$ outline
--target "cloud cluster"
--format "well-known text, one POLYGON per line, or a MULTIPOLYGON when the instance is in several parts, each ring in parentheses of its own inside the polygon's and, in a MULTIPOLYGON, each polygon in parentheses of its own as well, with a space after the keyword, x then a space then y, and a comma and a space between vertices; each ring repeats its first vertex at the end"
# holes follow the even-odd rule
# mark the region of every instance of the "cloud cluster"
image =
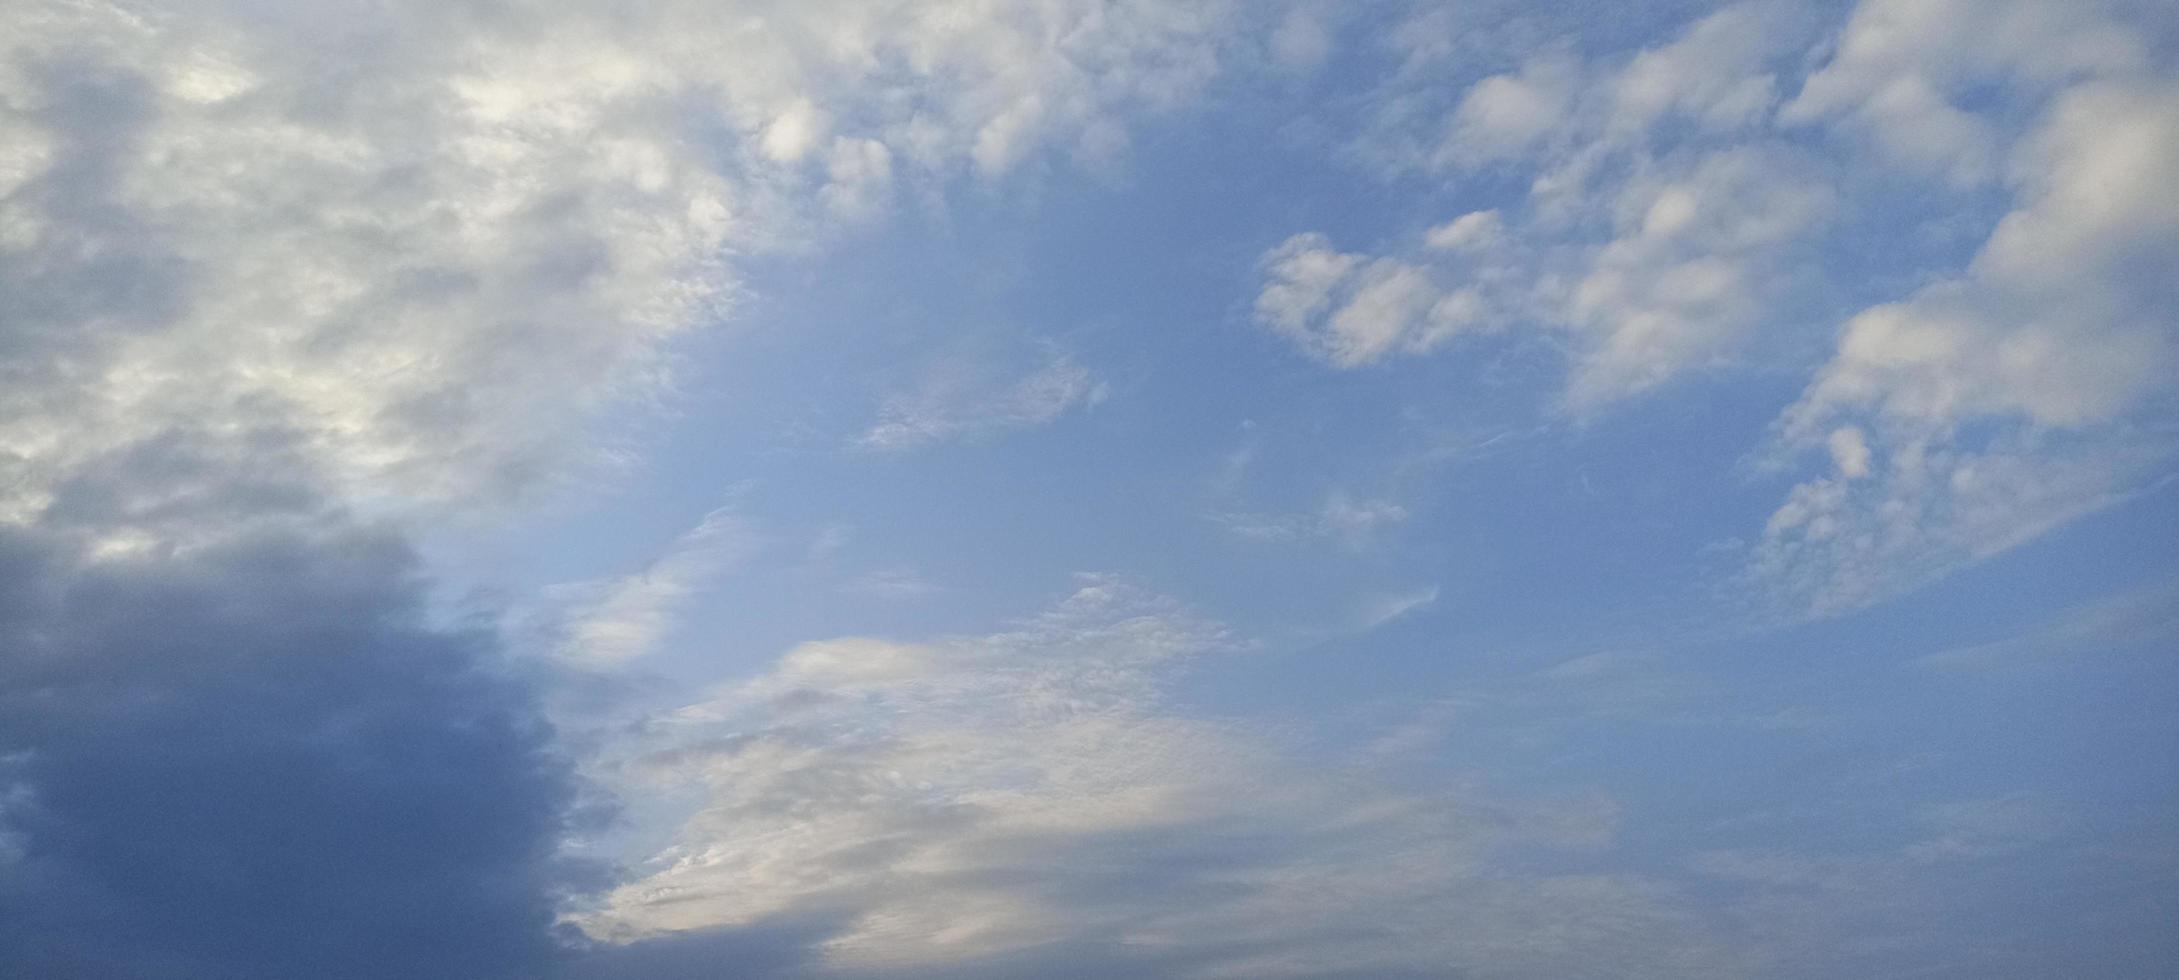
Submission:
MULTIPOLYGON (((1581 411, 1652 388, 1685 369, 1720 362, 1757 323, 1807 234, 1827 221, 1835 205, 1815 166, 1801 151, 1760 131, 1777 99, 1775 70, 1792 33, 1757 7, 1739 6, 1698 21, 1672 42, 1624 57, 1581 60, 1554 46, 1530 55, 1516 70, 1475 81, 1444 119, 1420 124, 1437 138, 1414 135, 1404 119, 1364 135, 1364 145, 1386 166, 1436 179, 1525 173, 1528 190, 1517 206, 1469 212, 1432 227, 1401 254, 1379 257, 1341 252, 1319 233, 1299 234, 1268 254, 1256 318, 1329 364, 1351 368, 1401 354, 1426 353, 1464 336, 1519 325, 1545 328, 1565 340, 1574 363, 1565 404, 1581 411)), ((1402 76, 1393 85, 1443 84, 1402 76)))
POLYGON ((2172 447, 2135 424, 2144 413, 2169 414, 2179 347, 2170 316, 2179 292, 2168 270, 2179 264, 2179 80, 2147 73, 2141 42, 2109 20, 2033 3, 1916 6, 1870 3, 1850 21, 1835 59, 1808 81, 1792 112, 1876 140, 1915 166, 1935 166, 1952 181, 1998 180, 2012 202, 1966 267, 1902 299, 1861 310, 1843 325, 1834 354, 1779 423, 1785 442, 1798 448, 1828 447, 1836 472, 1798 485, 1764 531, 1757 567, 1821 610, 1856 605, 2014 544, 2137 488, 2172 447), (2015 136, 1956 103, 1977 86, 1998 88, 2034 111, 2034 124, 2015 136), (1905 57, 1901 51, 1944 51, 1965 24, 1981 22, 1995 41, 1951 57, 1905 57), (1938 27, 1927 14, 1966 16, 1938 27))
MULTIPOLYGON (((1852 314, 1800 400, 1784 409, 1766 460, 1779 469, 1812 454, 1833 469, 1794 486, 1753 547, 1749 578, 1802 610, 1829 613, 1871 602, 2018 543, 2140 487, 2172 447, 2145 418, 2171 416, 2173 266, 2179 263, 2179 90, 2125 6, 2018 0, 1990 3, 1863 0, 1828 45, 1782 5, 1740 4, 1704 17, 1671 42, 1622 56, 1575 57, 1564 44, 1536 45, 1513 70, 1475 81, 1434 117, 1399 99, 1358 136, 1362 156, 1397 174, 1522 180, 1526 192, 1515 204, 1452 217, 1383 257, 1339 251, 1321 234, 1299 234, 1266 254, 1256 319, 1315 357, 1341 369, 1434 350, 1465 336, 1517 326, 1547 330, 1571 360, 1562 405, 1581 414, 1737 356, 1759 332, 1791 329, 1806 319, 1787 302, 1818 288, 1854 293, 1826 231, 1851 214, 1860 228, 1882 228, 1873 189, 1916 182, 1957 216, 1994 193, 2011 200, 1965 267, 1931 270, 1911 294, 1852 314)), ((1391 87, 1413 86, 1431 55, 1419 30, 1391 87)), ((1926 227, 1879 230, 1877 246, 1909 252, 1926 227)))

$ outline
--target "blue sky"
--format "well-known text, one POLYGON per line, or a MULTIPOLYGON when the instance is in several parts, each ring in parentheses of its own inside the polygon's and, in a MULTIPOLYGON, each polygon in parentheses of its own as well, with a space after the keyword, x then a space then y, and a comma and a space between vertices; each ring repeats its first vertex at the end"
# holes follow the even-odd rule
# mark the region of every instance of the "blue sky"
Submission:
POLYGON ((2172 479, 2179 420, 2179 19, 2162 3, 1932 0, 1628 4, 664 1, 608 11, 570 4, 156 4, 32 2, 0 19, 0 972, 77 977, 2011 977, 2168 975, 2179 903, 2179 492, 2172 479))

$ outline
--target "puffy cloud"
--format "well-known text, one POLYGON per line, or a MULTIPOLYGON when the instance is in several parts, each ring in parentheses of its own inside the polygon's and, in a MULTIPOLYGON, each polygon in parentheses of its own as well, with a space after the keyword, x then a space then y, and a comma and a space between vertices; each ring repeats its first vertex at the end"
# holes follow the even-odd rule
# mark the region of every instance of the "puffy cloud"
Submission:
POLYGON ((1336 367, 1353 368, 1400 352, 1421 353, 1435 348, 1464 329, 1477 325, 1473 300, 1441 291, 1424 269, 1404 261, 1337 252, 1322 234, 1295 235, 1262 259, 1266 281, 1254 304, 1258 321, 1295 341, 1308 353, 1336 367))
POLYGON ((2046 0, 1866 0, 1856 7, 1836 42, 1836 52, 1781 112, 1789 124, 1827 120, 1872 142, 1895 161, 1967 185, 1997 177, 2003 137, 1995 123, 1962 106, 1974 86, 1991 84, 2044 90, 2078 77, 2138 71, 2149 60, 2142 39, 2105 15, 2108 5, 2051 3, 2046 0))
POLYGON ((771 671, 650 722, 620 778, 703 787, 707 799, 641 873, 580 921, 594 935, 617 941, 660 935, 701 937, 819 922, 813 942, 828 973, 995 975, 1047 972, 1061 962, 1078 971, 1203 976, 1297 976, 1456 971, 1510 975, 1730 976, 1745 962, 1662 885, 1612 874, 1498 875, 1491 869, 1504 848, 1541 846, 1583 852, 1609 842, 1612 809, 1594 799, 1515 804, 1381 785, 1365 768, 1299 762, 1264 734, 1217 721, 1191 720, 1164 707, 1164 686, 1192 660, 1233 646, 1224 629, 1119 581, 1097 578, 1049 612, 999 634, 914 643, 854 637, 791 649, 771 671))
POLYGON ((2179 257, 2179 152, 2179 109, 2172 108, 2179 89, 2168 83, 2097 83, 2068 90, 2018 149, 2011 165, 2017 206, 2001 220, 1962 276, 1933 285, 1905 301, 1873 307, 1848 322, 1836 353, 1797 410, 1796 423, 1843 406, 1871 406, 1889 419, 1942 427, 1982 414, 2016 417, 2049 426, 2071 427, 2102 421, 2128 408, 2170 376, 2173 352, 2164 314, 2175 290, 2156 270, 2179 257))
POLYGON ((1773 2, 1732 5, 1693 24, 1681 37, 1665 45, 1640 52, 1611 81, 1611 98, 1616 126, 1638 130, 1670 115, 1690 119, 1712 130, 1729 131, 1760 121, 1776 101, 1777 77, 1768 64, 1794 34, 1779 24, 1795 20, 1795 13, 1773 2))
POLYGON ((1440 153, 1447 159, 1467 164, 1481 163, 1523 155, 1550 134, 1563 127, 1582 82, 1582 66, 1567 55, 1556 53, 1533 58, 1516 74, 1502 74, 1483 79, 1471 87, 1454 112, 1452 131, 1440 153))
POLYGON ((1705 17, 1670 43, 1621 58, 1582 63, 1556 49, 1532 56, 1520 71, 1476 81, 1451 116, 1442 145, 1415 160, 1431 174, 1523 165, 1534 169, 1524 207, 1473 211, 1427 230, 1420 250, 1379 257, 1339 252, 1321 234, 1299 234, 1265 255, 1256 319, 1331 365, 1350 368, 1396 355, 1429 353, 1459 336, 1509 324, 1540 326, 1566 338, 1573 364, 1564 403, 1583 411, 1657 386, 1687 370, 1727 359, 1791 277, 1782 274, 1835 209, 1834 196, 1817 166, 1795 147, 1751 135, 1775 102, 1776 75, 1768 69, 1792 35, 1754 7, 1740 6, 1705 17))
POLYGON ((1574 405, 1594 405, 1655 387, 1685 370, 1728 356, 1742 336, 1760 324, 1804 235, 1829 218, 1835 198, 1808 163, 1781 147, 1759 145, 1716 150, 1683 172, 1631 183, 1618 194, 1619 235, 1593 252, 1580 278, 1564 296, 1560 316, 1591 338, 1570 382, 1567 397, 1574 405))
MULTIPOLYGON (((2139 412, 2169 408, 2170 380, 2179 363, 2168 314, 2179 294, 2167 272, 2179 257, 2179 88, 2166 78, 2093 79, 2076 83, 2055 95, 2035 126, 2010 146, 2003 163, 2015 201, 1965 269, 1906 298, 1863 310, 1843 326, 1835 354, 1780 423, 1789 447, 1829 441, 1842 476, 1876 475, 1861 488, 1828 477, 1801 484, 1772 519, 1758 554, 1761 568, 1825 611, 1860 604, 2033 537, 2071 517, 2125 496, 2170 449, 2131 422, 2139 412), (1865 429, 1872 443, 1841 455, 1835 433, 1865 429)), ((2049 69, 2038 54, 2014 69, 2030 78, 2049 69)))

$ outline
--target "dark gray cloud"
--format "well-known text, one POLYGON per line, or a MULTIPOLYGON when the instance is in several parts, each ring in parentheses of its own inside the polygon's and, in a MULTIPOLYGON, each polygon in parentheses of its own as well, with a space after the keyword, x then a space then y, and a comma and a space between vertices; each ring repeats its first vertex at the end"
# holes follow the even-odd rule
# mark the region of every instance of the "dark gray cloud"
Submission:
POLYGON ((32 977, 534 977, 554 954, 550 925, 558 890, 571 880, 554 855, 573 791, 523 687, 495 670, 491 635, 430 626, 413 557, 397 535, 332 517, 275 520, 197 548, 88 560, 82 536, 48 529, 0 528, 0 975, 32 977))

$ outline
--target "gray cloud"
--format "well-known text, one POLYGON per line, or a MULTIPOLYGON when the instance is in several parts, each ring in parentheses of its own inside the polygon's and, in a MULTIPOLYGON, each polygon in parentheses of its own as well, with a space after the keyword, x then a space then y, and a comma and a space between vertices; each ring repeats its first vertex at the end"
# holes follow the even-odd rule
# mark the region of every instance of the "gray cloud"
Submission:
POLYGON ((481 977, 533 975, 554 950, 549 931, 558 889, 571 880, 554 853, 574 793, 522 686, 495 669, 490 636, 429 625, 413 560, 397 536, 330 518, 291 518, 169 553, 92 558, 78 533, 0 528, 0 847, 0 973, 50 977, 481 977))

